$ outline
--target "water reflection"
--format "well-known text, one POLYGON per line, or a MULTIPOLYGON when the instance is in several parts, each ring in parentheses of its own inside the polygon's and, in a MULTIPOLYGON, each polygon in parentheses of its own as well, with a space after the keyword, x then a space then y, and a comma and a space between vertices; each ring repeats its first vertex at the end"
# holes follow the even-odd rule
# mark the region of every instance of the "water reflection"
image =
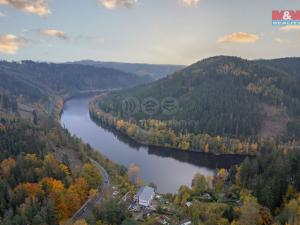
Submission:
POLYGON ((112 128, 102 125, 101 128, 115 135, 118 140, 126 144, 133 149, 138 150, 142 147, 146 147, 149 155, 154 155, 166 158, 172 158, 182 162, 186 162, 200 167, 206 167, 211 169, 222 168, 229 169, 233 165, 240 164, 246 157, 242 155, 234 155, 230 154, 224 155, 217 155, 209 153, 195 152, 187 152, 180 150, 172 148, 168 148, 152 146, 143 146, 139 144, 125 135, 112 128))
POLYGON ((64 111, 61 118, 61 123, 73 134, 79 137, 113 161, 120 164, 128 166, 133 163, 138 164, 141 169, 141 177, 145 183, 154 182, 158 187, 158 191, 162 193, 172 192, 176 192, 181 185, 190 185, 194 174, 199 172, 207 176, 212 176, 216 168, 228 168, 232 165, 239 163, 243 160, 243 156, 205 154, 196 152, 184 152, 179 150, 166 148, 152 147, 141 146, 125 136, 111 129, 101 127, 95 124, 91 119, 88 110, 88 104, 91 97, 82 97, 69 100, 65 105, 64 111))

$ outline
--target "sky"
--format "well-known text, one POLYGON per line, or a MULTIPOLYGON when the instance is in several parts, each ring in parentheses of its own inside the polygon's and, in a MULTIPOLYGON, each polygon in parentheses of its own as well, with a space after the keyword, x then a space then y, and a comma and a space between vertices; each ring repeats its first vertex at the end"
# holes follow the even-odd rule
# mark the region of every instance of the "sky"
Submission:
POLYGON ((58 62, 74 61, 88 59, 103 61, 109 61, 188 65, 205 58, 217 55, 233 55, 249 59, 300 56, 300 26, 288 27, 272 26, 272 10, 300 10, 300 0, 158 0, 0 0, 0 59, 12 61, 28 60, 58 62))

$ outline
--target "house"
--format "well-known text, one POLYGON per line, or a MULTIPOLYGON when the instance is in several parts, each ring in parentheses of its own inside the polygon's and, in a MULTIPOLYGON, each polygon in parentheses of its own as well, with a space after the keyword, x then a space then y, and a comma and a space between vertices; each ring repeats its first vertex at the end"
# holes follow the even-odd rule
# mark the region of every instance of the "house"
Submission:
POLYGON ((203 199, 210 200, 212 199, 211 195, 208 193, 204 193, 202 196, 203 199))
POLYGON ((186 205, 188 208, 192 206, 192 202, 186 202, 186 205))
POLYGON ((183 219, 180 223, 180 225, 191 225, 192 223, 190 220, 186 219, 184 221, 183 219))
POLYGON ((152 201, 155 196, 155 190, 152 188, 148 186, 144 186, 140 188, 136 196, 136 198, 138 202, 138 204, 142 206, 149 207, 151 205, 152 201))

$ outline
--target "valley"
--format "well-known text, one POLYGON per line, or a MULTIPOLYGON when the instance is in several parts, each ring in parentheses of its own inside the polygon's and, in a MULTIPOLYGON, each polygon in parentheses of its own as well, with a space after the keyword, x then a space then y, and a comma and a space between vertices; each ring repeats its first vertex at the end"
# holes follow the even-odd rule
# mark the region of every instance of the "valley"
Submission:
POLYGON ((133 164, 137 164, 140 168, 140 175, 144 182, 149 183, 154 182, 157 186, 158 193, 176 193, 179 188, 182 184, 189 186, 195 173, 199 172, 208 176, 213 176, 215 169, 220 168, 224 168, 229 169, 232 165, 241 163, 244 158, 243 156, 214 156, 209 154, 193 153, 182 153, 178 150, 163 148, 159 148, 143 146, 136 143, 116 132, 108 130, 103 127, 95 125, 89 115, 88 108, 89 102, 93 97, 78 97, 66 102, 64 110, 62 114, 61 121, 62 126, 68 129, 73 134, 81 138, 110 159, 116 163, 129 167, 133 164), (173 174, 177 174, 175 180, 173 174))
POLYGON ((1 111, 0 118, 0 175, 0 197, 11 193, 12 199, 1 197, 0 220, 4 225, 35 224, 69 224, 86 223, 95 225, 99 222, 106 224, 122 224, 128 221, 133 224, 161 224, 162 218, 176 224, 187 218, 197 223, 201 220, 205 224, 231 224, 236 222, 244 224, 244 217, 249 214, 248 207, 256 210, 250 215, 257 221, 287 221, 292 212, 288 211, 292 204, 298 204, 296 199, 299 187, 298 166, 299 159, 298 114, 299 93, 297 87, 298 77, 294 72, 271 67, 234 57, 221 56, 204 60, 157 81, 150 83, 147 79, 123 72, 95 67, 27 62, 17 64, 5 62, 0 63, 0 107, 1 111), (161 200, 156 200, 150 211, 132 211, 133 197, 143 185, 153 186, 161 200), (128 114, 134 105, 123 105, 123 98, 136 98, 141 108, 134 114, 128 114), (155 100, 143 105, 144 99, 159 99, 161 106, 155 109, 155 100), (117 212, 119 217, 110 216, 117 212), (35 210, 41 213, 28 213, 35 210))
POLYGON ((300 0, 263 1, 171 0, 103 0, 76 1, 46 0, 0 0, 0 225, 300 225, 300 0))

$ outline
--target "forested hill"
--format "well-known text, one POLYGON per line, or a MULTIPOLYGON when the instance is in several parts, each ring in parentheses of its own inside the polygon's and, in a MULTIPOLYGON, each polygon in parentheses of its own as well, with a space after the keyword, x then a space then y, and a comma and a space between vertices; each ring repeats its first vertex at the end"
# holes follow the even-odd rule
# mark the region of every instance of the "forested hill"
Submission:
POLYGON ((63 93, 76 91, 113 88, 126 88, 135 86, 149 81, 149 79, 132 74, 113 69, 105 68, 97 68, 92 66, 88 66, 75 64, 64 64, 44 63, 34 62, 32 61, 12 62, 0 61, 0 88, 10 91, 17 94, 30 95, 32 98, 39 94, 39 90, 29 90, 38 87, 44 91, 49 91, 51 90, 57 93, 63 93))
POLYGON ((173 65, 157 64, 153 64, 131 63, 111 62, 107 62, 88 60, 81 60, 83 61, 78 61, 73 63, 84 65, 88 65, 97 67, 101 68, 103 67, 117 69, 125 72, 137 74, 137 75, 147 77, 152 79, 155 80, 165 77, 179 70, 184 68, 186 66, 180 65, 173 65))
MULTIPOLYGON (((84 83, 80 85, 79 75, 80 71, 74 73, 74 81, 70 84, 62 85, 62 89, 57 89, 58 82, 69 82, 64 76, 64 70, 53 72, 54 65, 48 66, 53 69, 47 72, 44 64, 27 63, 23 65, 3 62, 1 66, 0 79, 0 225, 7 225, 40 225, 79 224, 70 218, 88 201, 95 202, 94 198, 98 197, 98 190, 102 190, 103 179, 101 173, 97 167, 95 161, 109 171, 111 180, 131 188, 126 172, 120 175, 121 168, 71 134, 57 122, 63 103, 62 97, 49 95, 49 91, 55 95, 62 91, 79 90, 83 88, 97 88, 91 79, 87 79, 91 84, 84 83), (53 114, 48 113, 47 109, 49 102, 53 103, 53 114), (91 163, 89 159, 96 160, 91 163), (50 77, 51 71, 54 75, 50 77)), ((121 85, 121 79, 117 80, 116 76, 121 76, 118 72, 110 79, 115 79, 116 85, 121 85)), ((129 192, 126 187, 123 194, 129 192)), ((105 84, 112 85, 113 81, 105 84)), ((95 81, 100 83, 100 79, 95 81)), ((123 210, 126 215, 127 211, 123 210)))
POLYGON ((170 126, 175 130, 180 132, 203 133, 213 135, 232 136, 236 137, 281 136, 287 133, 287 127, 290 136, 300 136, 299 128, 300 105, 300 76, 295 75, 299 66, 299 59, 281 59, 270 61, 249 61, 237 57, 217 56, 200 61, 159 81, 128 90, 119 92, 106 96, 100 105, 104 110, 122 118, 128 118, 128 112, 123 110, 122 105, 123 100, 129 97, 137 98, 141 104, 140 111, 130 116, 138 120, 155 119, 166 121, 173 121, 170 126), (163 102, 166 97, 171 97, 178 101, 178 109, 170 114, 163 112, 163 102), (156 99, 160 106, 158 112, 145 113, 145 109, 153 104, 143 100, 149 97, 156 99), (174 123, 174 121, 191 121, 188 123, 174 123))
POLYGON ((300 77, 300 57, 289 57, 287 58, 283 58, 268 60, 256 60, 256 62, 271 66, 277 69, 287 73, 295 76, 300 77))

